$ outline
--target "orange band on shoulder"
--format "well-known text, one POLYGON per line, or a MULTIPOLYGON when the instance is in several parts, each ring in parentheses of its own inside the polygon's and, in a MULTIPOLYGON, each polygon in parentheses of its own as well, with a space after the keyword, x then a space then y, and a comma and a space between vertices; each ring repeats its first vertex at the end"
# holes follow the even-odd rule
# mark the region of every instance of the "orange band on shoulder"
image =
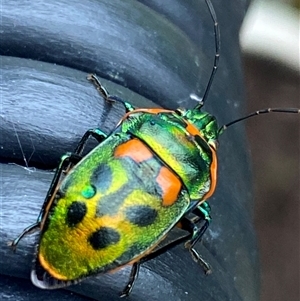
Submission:
POLYGON ((212 152, 212 160, 210 168, 210 172, 211 182, 210 190, 204 195, 203 200, 203 201, 207 199, 212 196, 215 190, 217 181, 217 159, 216 152, 211 146, 210 148, 212 152))
POLYGON ((139 163, 152 158, 153 156, 152 152, 139 140, 135 138, 121 144, 117 147, 116 148, 114 154, 117 157, 129 157, 136 162, 139 163))
POLYGON ((186 122, 187 126, 186 127, 187 132, 192 135, 194 136, 199 135, 197 136, 203 137, 203 136, 197 128, 192 124, 188 122, 186 122))
MULTIPOLYGON (((212 196, 215 190, 217 181, 217 160, 216 151, 213 147, 209 145, 209 147, 212 153, 212 160, 210 168, 210 171, 211 183, 209 191, 205 194, 201 202, 201 203, 205 201, 207 199, 212 196)), ((188 122, 186 122, 187 126, 186 129, 188 132, 189 133, 194 136, 197 135, 203 138, 203 136, 201 132, 192 124, 188 122)))
POLYGON ((159 185, 162 190, 162 201, 163 199, 162 205, 165 206, 170 206, 174 204, 177 201, 179 193, 182 187, 181 181, 178 178, 175 174, 166 167, 163 166, 160 170, 160 171, 157 177, 156 176, 156 181, 159 185))

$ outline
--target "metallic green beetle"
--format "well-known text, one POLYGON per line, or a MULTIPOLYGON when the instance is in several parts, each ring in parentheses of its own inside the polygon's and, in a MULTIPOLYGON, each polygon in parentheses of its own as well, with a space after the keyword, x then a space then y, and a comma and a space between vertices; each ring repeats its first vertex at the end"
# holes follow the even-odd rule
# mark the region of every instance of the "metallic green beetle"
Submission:
POLYGON ((108 136, 99 129, 88 130, 82 138, 74 152, 63 156, 55 175, 36 223, 25 229, 11 244, 14 249, 21 238, 32 230, 41 229, 35 262, 31 275, 32 282, 38 287, 50 289, 66 286, 77 282, 90 275, 112 271, 128 264, 132 264, 132 271, 128 282, 120 296, 128 296, 138 275, 140 264, 157 256, 174 246, 185 241, 185 245, 191 253, 194 260, 202 265, 206 273, 210 272, 210 266, 197 252, 194 247, 206 230, 211 219, 209 206, 206 201, 214 192, 217 179, 217 155, 218 137, 228 126, 255 115, 272 112, 300 113, 298 109, 267 109, 258 111, 219 128, 215 117, 201 110, 207 96, 218 65, 219 51, 219 29, 214 10, 210 1, 206 0, 214 23, 216 49, 214 65, 203 99, 193 110, 180 109, 174 110, 159 109, 136 109, 129 103, 116 96, 110 96, 95 75, 88 76, 106 101, 123 103, 127 113, 108 136), (176 225, 187 231, 187 235, 161 247, 157 246, 176 225), (82 155, 86 143, 90 136, 98 139, 99 145, 84 157, 82 155), (196 218, 190 219, 189 213, 195 214, 196 218))

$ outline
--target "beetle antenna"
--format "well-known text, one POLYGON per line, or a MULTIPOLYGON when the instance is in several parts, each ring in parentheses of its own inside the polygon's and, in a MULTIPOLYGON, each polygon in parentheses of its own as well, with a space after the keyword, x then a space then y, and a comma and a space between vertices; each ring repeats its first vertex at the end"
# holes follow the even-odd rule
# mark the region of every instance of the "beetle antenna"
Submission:
POLYGON ((239 122, 250 118, 258 115, 270 113, 300 113, 300 109, 296 108, 265 108, 251 113, 248 115, 235 120, 228 123, 224 125, 219 128, 218 133, 220 135, 230 126, 239 122))
POLYGON ((214 28, 215 48, 215 52, 213 68, 212 69, 209 80, 206 87, 204 94, 201 101, 200 102, 195 108, 195 110, 200 109, 204 104, 208 96, 212 83, 218 67, 220 54, 220 32, 216 14, 213 6, 210 0, 205 0, 205 1, 210 12, 211 17, 214 23, 214 28))

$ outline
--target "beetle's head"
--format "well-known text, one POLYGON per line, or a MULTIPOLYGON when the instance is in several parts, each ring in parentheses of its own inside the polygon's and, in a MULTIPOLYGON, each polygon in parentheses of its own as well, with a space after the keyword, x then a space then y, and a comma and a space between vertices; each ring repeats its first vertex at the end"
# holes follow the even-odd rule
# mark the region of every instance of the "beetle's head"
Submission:
POLYGON ((210 145, 215 149, 216 149, 218 145, 219 127, 216 118, 210 114, 209 113, 197 110, 188 110, 184 111, 181 111, 182 115, 185 119, 196 127, 199 131, 201 135, 206 141, 209 145, 210 145))

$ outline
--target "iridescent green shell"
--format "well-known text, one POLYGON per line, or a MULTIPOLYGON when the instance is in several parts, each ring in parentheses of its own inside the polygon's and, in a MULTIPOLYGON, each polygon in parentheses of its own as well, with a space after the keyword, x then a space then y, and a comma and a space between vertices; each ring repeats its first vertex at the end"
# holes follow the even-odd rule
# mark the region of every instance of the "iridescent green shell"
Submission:
POLYGON ((187 123, 178 115, 166 113, 157 114, 132 112, 113 133, 79 162, 67 175, 62 182, 45 220, 40 239, 35 267, 32 273, 32 280, 38 286, 45 288, 58 287, 96 273, 103 273, 137 260, 153 249, 191 208, 191 204, 198 204, 211 188, 210 170, 212 159, 212 153, 201 136, 196 138, 187 131, 187 123))

